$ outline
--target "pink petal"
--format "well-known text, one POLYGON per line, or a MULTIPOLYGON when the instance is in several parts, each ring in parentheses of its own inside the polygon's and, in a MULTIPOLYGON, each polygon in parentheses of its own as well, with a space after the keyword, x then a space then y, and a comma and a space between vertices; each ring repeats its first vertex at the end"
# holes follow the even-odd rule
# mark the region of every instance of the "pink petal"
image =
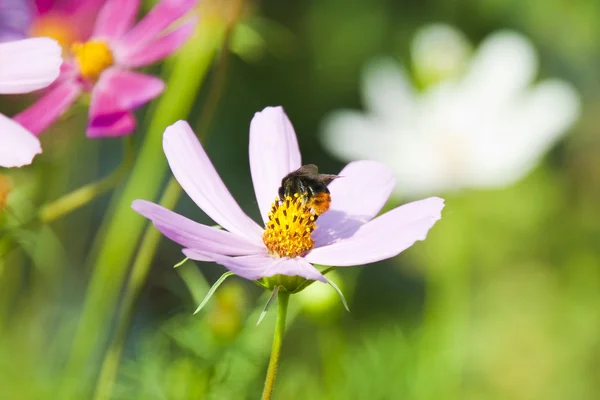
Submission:
POLYGON ((277 260, 271 257, 266 254, 235 257, 220 256, 216 254, 201 252, 191 249, 182 249, 185 256, 193 260, 202 261, 213 261, 224 266, 229 270, 237 275, 250 280, 260 279, 265 269, 274 264, 277 260))
POLYGON ((317 246, 323 246, 343 238, 350 237, 360 226, 374 218, 385 204, 394 188, 395 184, 394 174, 384 165, 374 161, 357 161, 349 164, 337 175, 341 176, 328 185, 332 198, 330 210, 318 217, 317 227, 312 236, 317 246))
POLYGON ((163 34, 165 29, 178 19, 183 16, 195 6, 197 2, 196 0, 162 0, 136 25, 127 33, 119 43, 119 47, 128 52, 134 53, 143 48, 163 34))
POLYGON ((151 64, 166 57, 180 48, 193 33, 198 21, 194 20, 184 24, 172 32, 162 36, 144 46, 133 49, 136 51, 127 51, 131 49, 125 49, 122 51, 117 46, 117 56, 121 64, 131 68, 135 68, 151 64))
POLYGON ((42 152, 39 140, 32 134, 20 125, 4 115, 0 114, 0 167, 19 167, 30 164, 34 156, 42 152))
POLYGON ((270 268, 265 276, 271 276, 279 274, 290 276, 300 276, 312 280, 317 280, 326 283, 327 279, 309 262, 303 258, 299 257, 291 259, 285 259, 285 261, 270 268))
POLYGON ((67 79, 50 88, 48 92, 28 108, 13 118, 27 129, 36 135, 38 135, 45 130, 67 111, 71 105, 75 102, 81 91, 79 84, 76 81, 67 79))
POLYGON ((88 122, 86 133, 88 138, 117 137, 127 135, 133 132, 136 127, 136 120, 132 112, 127 111, 120 113, 116 113, 98 117, 92 122, 88 122))
POLYGON ((272 203, 278 195, 278 190, 284 177, 301 166, 301 157, 295 132, 289 120, 282 107, 267 107, 261 112, 256 113, 251 122, 250 129, 249 158, 253 184, 257 201, 263 221, 268 221, 268 213, 272 203))
POLYGON ((264 253, 264 246, 260 246, 252 244, 245 239, 227 231, 202 225, 156 204, 143 200, 135 200, 132 204, 132 208, 137 212, 151 220, 154 225, 166 236, 170 239, 186 247, 203 252, 207 252, 225 255, 235 255, 237 256, 264 253))
POLYGON ((123 70, 116 68, 112 68, 104 71, 92 92, 90 108, 90 114, 87 132, 87 137, 109 137, 120 136, 132 133, 137 125, 131 110, 136 108, 156 97, 165 89, 163 81, 155 77, 139 73, 123 70))
POLYGON ((396 208, 363 225, 350 237, 339 241, 333 244, 311 250, 305 257, 310 263, 335 266, 353 266, 374 262, 393 257, 414 244, 417 240, 424 240, 429 230, 437 220, 441 219, 441 211, 444 206, 444 200, 436 197, 432 197, 423 200, 412 202, 396 208))
POLYGON ((121 115, 146 103, 158 96, 163 91, 165 86, 162 80, 153 76, 143 74, 114 68, 110 68, 103 73, 92 91, 90 109, 90 125, 97 125, 97 120, 110 119, 113 114, 121 115))
POLYGON ((29 92, 43 88, 51 84, 59 75, 60 66, 62 62, 60 45, 55 41, 48 38, 32 38, 10 42, 0 43, 0 93, 6 94, 23 93, 29 92))
MULTIPOLYGON (((90 36, 94 27, 95 21, 101 7, 106 0, 35 0, 36 6, 38 13, 38 18, 43 18, 47 16, 59 19, 69 25, 69 29, 73 30, 73 39, 77 41, 86 41, 90 36)), ((129 0, 122 3, 130 2, 129 0)))
POLYGON ((185 121, 179 121, 166 129, 163 138, 163 148, 174 176, 186 192, 201 209, 218 224, 227 230, 239 236, 245 237, 255 244, 262 245, 262 229, 242 211, 223 183, 194 133, 185 121))
POLYGON ((237 275, 250 280, 254 280, 275 275, 300 276, 312 280, 318 280, 323 282, 327 282, 324 276, 312 265, 302 258, 274 258, 266 254, 235 257, 231 257, 203 252, 199 252, 191 249, 184 249, 183 252, 188 258, 200 261, 206 261, 208 259, 226 267, 229 270, 237 275))
POLYGON ((97 18, 93 34, 94 37, 117 38, 121 37, 131 27, 135 20, 139 6, 139 0, 130 0, 126 1, 118 0, 107 0, 100 11, 97 18))
POLYGON ((35 0, 35 6, 39 14, 44 14, 54 12, 61 14, 66 14, 71 17, 75 17, 82 13, 89 13, 98 9, 105 0, 83 0, 85 1, 77 0, 35 0))

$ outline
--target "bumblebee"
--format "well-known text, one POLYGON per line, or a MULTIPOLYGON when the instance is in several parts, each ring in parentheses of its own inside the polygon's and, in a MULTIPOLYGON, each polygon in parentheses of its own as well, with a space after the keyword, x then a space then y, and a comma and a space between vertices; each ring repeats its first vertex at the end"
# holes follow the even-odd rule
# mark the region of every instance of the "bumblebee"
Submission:
POLYGON ((279 197, 282 200, 289 196, 294 198, 294 194, 300 195, 303 199, 305 205, 311 208, 317 216, 324 213, 330 208, 331 198, 327 185, 340 176, 327 174, 319 174, 317 165, 309 164, 301 167, 297 170, 290 173, 282 179, 281 185, 278 191, 279 197))

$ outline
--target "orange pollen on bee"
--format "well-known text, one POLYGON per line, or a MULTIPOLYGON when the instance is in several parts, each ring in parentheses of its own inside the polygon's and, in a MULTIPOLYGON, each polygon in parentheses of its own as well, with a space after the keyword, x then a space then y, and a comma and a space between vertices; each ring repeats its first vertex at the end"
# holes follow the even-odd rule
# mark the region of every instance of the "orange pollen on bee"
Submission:
POLYGON ((102 72, 114 64, 114 60, 112 52, 107 43, 100 40, 91 40, 84 43, 80 42, 75 42, 71 47, 71 51, 75 58, 82 76, 91 80, 97 80, 102 72))
POLYGON ((265 230, 263 234, 263 242, 271 254, 280 257, 288 257, 293 258, 301 255, 314 247, 314 242, 311 236, 312 232, 316 229, 316 221, 318 217, 313 210, 307 203, 306 198, 296 193, 293 197, 288 196, 283 200, 276 198, 268 215, 269 219, 265 226, 265 230))
POLYGON ((331 198, 330 194, 325 192, 321 192, 314 195, 309 201, 309 205, 313 210, 316 215, 320 215, 328 211, 331 202, 331 198))

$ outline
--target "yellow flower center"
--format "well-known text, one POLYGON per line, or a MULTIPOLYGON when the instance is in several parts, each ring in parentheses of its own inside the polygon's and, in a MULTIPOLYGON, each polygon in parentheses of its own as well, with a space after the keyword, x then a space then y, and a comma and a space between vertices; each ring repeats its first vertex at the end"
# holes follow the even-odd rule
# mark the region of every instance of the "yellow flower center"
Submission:
POLYGON ((278 257, 288 257, 292 258, 301 255, 314 247, 314 242, 310 235, 316 228, 316 224, 317 216, 308 205, 305 197, 296 193, 292 197, 288 196, 282 201, 278 198, 276 198, 268 215, 269 219, 266 225, 263 235, 263 241, 270 253, 278 257))
POLYGON ((97 80, 101 73, 106 69, 113 65, 114 61, 113 55, 107 43, 99 40, 92 40, 84 43, 80 42, 75 42, 71 47, 71 51, 75 57, 80 70, 81 75, 86 78, 92 80, 97 80))

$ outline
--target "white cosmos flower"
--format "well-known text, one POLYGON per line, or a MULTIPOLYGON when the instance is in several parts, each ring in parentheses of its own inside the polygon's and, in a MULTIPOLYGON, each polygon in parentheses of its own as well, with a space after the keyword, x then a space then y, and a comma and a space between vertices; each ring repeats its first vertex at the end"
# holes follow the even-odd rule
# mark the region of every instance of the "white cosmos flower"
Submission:
POLYGON ((324 120, 323 140, 326 147, 340 159, 373 159, 392 167, 398 182, 396 192, 411 197, 463 188, 493 188, 508 185, 524 177, 578 118, 580 111, 579 95, 570 84, 552 78, 533 84, 537 70, 537 56, 531 43, 521 34, 504 31, 489 35, 462 68, 461 56, 467 57, 468 49, 461 34, 449 27, 437 25, 422 30, 415 39, 412 49, 415 67, 435 68, 437 58, 443 66, 439 71, 427 71, 418 76, 439 78, 420 92, 413 86, 403 68, 391 59, 381 59, 369 64, 363 74, 362 90, 365 112, 345 110, 335 112, 324 120), (461 73, 448 76, 448 71, 461 69, 461 73), (433 54, 427 56, 427 46, 433 54))
MULTIPOLYGON (((57 42, 49 38, 39 37, 0 43, 0 94, 11 94, 26 93, 43 88, 51 84, 58 77, 62 61, 61 54, 61 48, 57 42)), ((35 156, 41 152, 40 142, 34 135, 18 123, 0 113, 0 167, 19 167, 30 164, 35 156)))

